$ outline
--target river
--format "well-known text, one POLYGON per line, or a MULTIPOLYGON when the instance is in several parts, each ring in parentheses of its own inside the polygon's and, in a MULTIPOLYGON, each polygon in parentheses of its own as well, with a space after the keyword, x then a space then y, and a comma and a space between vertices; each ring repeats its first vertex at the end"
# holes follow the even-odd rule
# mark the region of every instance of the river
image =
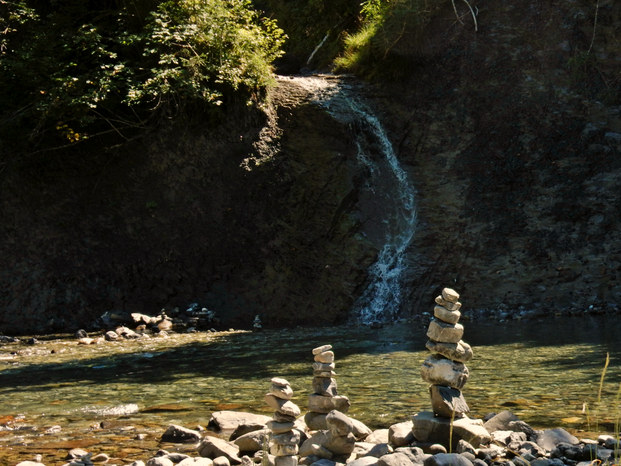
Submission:
MULTIPOLYGON (((304 412, 312 386, 312 348, 326 343, 334 346, 339 394, 348 396, 352 404, 349 414, 373 428, 387 427, 430 407, 426 384, 420 379, 419 368, 427 353, 424 346, 427 319, 391 324, 378 329, 361 326, 182 334, 85 346, 68 336, 43 339, 37 344, 11 343, 0 347, 0 464, 10 464, 42 453, 46 464, 61 464, 67 450, 78 445, 96 454, 100 452, 125 460, 150 458, 160 446, 157 441, 170 423, 191 427, 206 426, 212 412, 223 409, 271 414, 263 399, 271 377, 285 377, 293 385, 295 401, 304 412)), ((474 417, 509 409, 536 428, 561 426, 573 431, 587 430, 610 431, 619 410, 618 392, 621 382, 621 326, 617 317, 574 317, 537 321, 512 321, 501 323, 468 320, 465 314, 465 340, 474 346, 474 358, 468 365, 471 376, 463 391, 474 417), (607 352, 611 356, 598 409, 596 399, 607 352), (585 402, 592 417, 588 425, 583 409, 585 402)))

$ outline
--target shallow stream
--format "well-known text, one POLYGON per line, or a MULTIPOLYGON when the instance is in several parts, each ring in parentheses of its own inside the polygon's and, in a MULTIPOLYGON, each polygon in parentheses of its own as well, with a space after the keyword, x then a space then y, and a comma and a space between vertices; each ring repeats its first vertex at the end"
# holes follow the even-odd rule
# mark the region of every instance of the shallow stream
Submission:
MULTIPOLYGON (((375 328, 353 327, 184 334, 83 346, 72 338, 41 339, 39 344, 10 343, 0 346, 0 465, 10 465, 42 453, 46 465, 62 464, 68 449, 76 447, 118 458, 117 464, 151 457, 160 446, 174 450, 179 447, 157 444, 165 428, 172 423, 192 428, 206 426, 213 410, 233 410, 272 414, 262 398, 273 376, 288 378, 295 392, 294 400, 304 413, 312 379, 312 348, 326 343, 334 346, 339 394, 348 396, 353 404, 348 414, 375 428, 386 427, 430 407, 426 384, 420 379, 419 367, 428 353, 425 348, 427 320, 375 328)), ((585 430, 608 433, 619 414, 618 392, 621 382, 621 326, 617 318, 598 317, 562 318, 546 321, 516 321, 498 324, 466 320, 464 340, 473 345, 474 358, 468 365, 471 376, 463 391, 474 417, 509 409, 536 428, 563 427, 574 432, 585 430), (597 397, 607 352, 610 356, 599 407, 597 397), (584 402, 591 421, 583 412, 584 402)))

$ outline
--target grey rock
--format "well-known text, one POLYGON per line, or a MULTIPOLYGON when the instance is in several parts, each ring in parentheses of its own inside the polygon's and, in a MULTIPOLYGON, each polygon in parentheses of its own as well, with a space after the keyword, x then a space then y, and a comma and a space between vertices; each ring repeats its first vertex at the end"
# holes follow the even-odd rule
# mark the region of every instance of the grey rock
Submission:
POLYGON ((314 394, 310 394, 308 398, 309 399, 308 406, 308 410, 312 412, 323 413, 328 413, 333 410, 337 410, 341 412, 346 413, 351 405, 349 399, 345 396, 337 396, 331 397, 314 394))
POLYGON ((237 438, 232 442, 238 447, 240 452, 255 452, 262 449, 264 444, 267 444, 271 431, 266 428, 260 430, 252 431, 237 438))
POLYGON ((421 448, 417 447, 400 447, 394 451, 405 455, 415 464, 423 464, 424 462, 430 455, 424 452, 421 448))
POLYGON ((232 433, 241 425, 252 425, 264 427, 272 418, 268 416, 242 412, 230 411, 217 411, 212 413, 210 420, 208 424, 208 428, 223 433, 232 433))
POLYGON ((431 401, 433 410, 435 415, 450 418, 460 418, 470 411, 461 391, 455 388, 447 387, 439 385, 430 385, 430 391, 431 401))
POLYGON ((451 324, 456 324, 459 320, 461 316, 461 312, 454 310, 450 310, 445 307, 437 304, 434 308, 434 317, 446 323, 451 324))
POLYGON ((460 341, 464 333, 464 327, 460 324, 449 324, 436 319, 431 319, 427 333, 427 337, 433 341, 449 343, 456 343, 460 341))
POLYGON ((353 434, 351 433, 344 436, 336 436, 332 434, 328 436, 328 440, 324 446, 330 451, 336 455, 348 455, 353 452, 356 440, 353 434))
POLYGON ((297 456, 279 456, 281 457, 276 457, 274 458, 274 462, 275 466, 297 466, 298 464, 298 460, 297 456))
MULTIPOLYGON (((267 423, 268 429, 275 434, 285 433, 291 430, 295 427, 295 422, 287 422, 283 423, 272 420, 267 423)), ((317 429, 312 429, 315 430, 317 429)))
POLYGON ((371 456, 365 456, 352 461, 347 463, 347 466, 374 466, 378 464, 379 460, 378 458, 371 456))
POLYGON ((377 458, 379 458, 385 455, 390 454, 394 452, 393 448, 387 443, 381 443, 379 444, 374 444, 371 449, 367 452, 367 456, 371 456, 377 458))
POLYGON ((164 433, 161 438, 161 442, 180 443, 189 443, 196 442, 200 441, 201 437, 200 432, 186 428, 181 426, 175 425, 170 425, 164 433))
POLYGON ((225 456, 221 456, 213 459, 213 466, 230 466, 231 463, 229 459, 225 456))
POLYGON ((282 414, 296 418, 301 414, 301 410, 296 404, 289 400, 285 400, 275 396, 271 393, 267 393, 264 398, 267 404, 272 408, 282 414))
POLYGON ((429 453, 433 455, 444 453, 447 453, 447 449, 444 445, 437 443, 436 443, 429 446, 429 453))
POLYGON ((468 452, 474 454, 475 454, 475 448, 469 443, 462 439, 458 442, 455 452, 458 453, 462 454, 468 452))
POLYGON ((353 423, 350 418, 343 413, 336 410, 332 410, 327 414, 326 419, 326 423, 328 428, 333 435, 342 436, 347 435, 353 432, 354 428, 353 423))
MULTIPOLYGON (((435 442, 443 444, 448 444, 451 433, 451 423, 450 419, 438 418, 431 412, 422 412, 413 416, 413 434, 417 441, 424 442, 435 442)), ((454 420, 452 430, 452 438, 455 448, 459 440, 463 439, 476 448, 482 445, 488 444, 491 440, 491 436, 483 426, 482 421, 470 419, 465 417, 460 419, 454 420)))
POLYGON ((441 453, 432 456, 425 460, 424 466, 473 466, 473 463, 462 455, 454 453, 441 453))
POLYGON ((513 421, 518 421, 519 418, 509 411, 505 410, 495 415, 485 422, 484 426, 490 433, 495 431, 504 430, 509 430, 509 423, 513 421))
POLYGON ((329 377, 330 378, 322 377, 314 377, 312 384, 313 390, 315 394, 326 396, 337 396, 337 383, 335 378, 329 377))
POLYGON ((380 457, 378 460, 378 466, 410 466, 414 464, 409 456, 401 452, 396 452, 380 457))
POLYGON ((174 466, 174 462, 169 459, 165 457, 154 457, 156 458, 152 458, 147 461, 146 466, 174 466))
POLYGON ((176 465, 179 466, 213 466, 213 462, 211 459, 207 458, 198 457, 196 458, 188 457, 176 465))
POLYGON ((366 437, 365 441, 367 442, 379 444, 380 443, 389 443, 389 429, 376 429, 370 434, 366 437))
POLYGON ((319 430, 326 430, 327 426, 326 419, 327 413, 318 413, 310 411, 304 415, 304 420, 309 429, 314 431, 319 430))
POLYGON ((353 433, 357 440, 362 440, 367 438, 372 432, 372 430, 362 422, 354 418, 349 418, 352 422, 353 426, 353 433))
POLYGON ((469 372, 466 366, 462 363, 450 360, 438 355, 431 355, 426 358, 421 367, 421 376, 423 380, 431 384, 438 385, 448 386, 452 388, 461 389, 466 383, 469 377, 469 372))
POLYGON ((241 459, 239 457, 239 447, 236 445, 219 438, 208 436, 201 441, 197 449, 200 456, 210 458, 214 460, 219 457, 225 457, 232 463, 237 464, 241 463, 241 459))
POLYGON ((426 344, 426 348, 433 353, 437 353, 449 359, 464 363, 469 361, 473 357, 473 352, 470 345, 461 340, 456 343, 444 343, 436 342, 432 340, 428 340, 426 344))
POLYGON ((412 431, 413 424, 411 420, 391 425, 388 431, 388 443, 396 447, 402 447, 410 444, 414 439, 412 431))
POLYGON ((554 429, 547 429, 540 432, 537 436, 536 443, 545 450, 550 451, 554 449, 559 443, 568 443, 574 445, 578 444, 579 440, 564 429, 560 428, 556 428, 554 429))

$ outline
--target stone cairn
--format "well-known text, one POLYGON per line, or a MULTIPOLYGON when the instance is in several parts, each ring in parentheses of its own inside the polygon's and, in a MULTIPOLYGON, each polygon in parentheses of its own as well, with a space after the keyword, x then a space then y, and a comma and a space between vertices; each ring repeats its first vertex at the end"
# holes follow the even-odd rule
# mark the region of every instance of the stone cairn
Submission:
POLYGON ((489 435, 485 429, 481 420, 470 419, 465 415, 470 411, 461 391, 469 377, 469 372, 464 363, 468 362, 473 356, 471 347, 461 339, 465 328, 458 322, 461 317, 459 295, 454 289, 444 288, 439 296, 435 298, 434 317, 428 327, 426 348, 432 353, 423 363, 421 369, 421 378, 430 384, 430 393, 433 412, 420 412, 413 417, 413 436, 421 442, 436 442, 446 444, 451 438, 453 443, 463 439, 476 447, 489 441, 489 435))
POLYGON ((332 345, 324 345, 313 349, 312 353, 314 357, 313 370, 313 393, 309 395, 308 411, 305 416, 305 421, 310 430, 321 430, 329 428, 326 421, 327 414, 333 410, 339 411, 346 414, 351 404, 348 398, 337 394, 337 385, 335 377, 335 356, 332 350, 332 345))
POLYGON ((269 393, 265 394, 265 399, 268 405, 275 410, 272 420, 268 421, 267 426, 271 430, 270 452, 275 458, 275 466, 298 466, 298 457, 299 445, 301 437, 299 431, 294 429, 294 425, 297 418, 301 413, 300 409, 296 404, 291 401, 293 395, 293 391, 289 383, 286 379, 276 377, 271 379, 271 385, 269 393))
POLYGON ((470 373, 464 363, 470 360, 473 354, 470 346, 461 339, 464 332, 464 326, 459 324, 461 303, 457 292, 449 288, 444 288, 441 294, 435 298, 434 317, 429 326, 427 334, 428 340, 426 347, 432 354, 426 358, 421 368, 421 375, 423 380, 431 384, 430 391, 433 412, 437 416, 448 418, 460 418, 470 411, 461 391, 468 379, 470 373))

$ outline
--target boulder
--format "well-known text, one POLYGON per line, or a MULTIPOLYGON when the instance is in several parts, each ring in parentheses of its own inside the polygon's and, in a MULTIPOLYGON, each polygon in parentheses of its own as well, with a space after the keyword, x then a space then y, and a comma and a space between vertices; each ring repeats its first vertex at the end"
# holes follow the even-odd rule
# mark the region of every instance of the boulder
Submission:
POLYGON ((268 428, 264 428, 264 429, 252 431, 236 438, 233 442, 238 447, 240 452, 249 452, 253 453, 263 448, 263 446, 267 444, 271 432, 268 428))
POLYGON ((328 428, 333 435, 340 436, 345 436, 353 432, 354 427, 352 422, 350 418, 341 412, 336 410, 332 410, 327 414, 326 419, 326 423, 328 428))
POLYGON ((161 438, 161 442, 180 443, 188 443, 199 442, 201 438, 200 432, 193 430, 181 426, 175 425, 170 425, 164 433, 161 438))
POLYGON ((357 440, 362 440, 367 438, 372 432, 370 428, 360 421, 354 418, 349 418, 352 422, 353 426, 353 433, 357 440))
POLYGON ((555 428, 553 429, 547 429, 540 432, 537 436, 536 443, 545 450, 550 451, 554 449, 559 443, 567 443, 572 445, 576 445, 580 443, 577 438, 562 428, 555 428))
POLYGON ((208 436, 201 441, 197 449, 200 456, 213 459, 215 464, 217 458, 225 457, 230 463, 235 464, 241 463, 241 459, 239 456, 239 447, 236 445, 219 438, 208 436))
MULTIPOLYGON (((448 445, 451 434, 451 419, 437 417, 431 412, 421 412, 413 416, 413 434, 416 440, 423 442, 429 442, 440 443, 444 445, 448 445)), ((452 436, 453 448, 456 448, 459 440, 464 440, 476 448, 482 445, 487 444, 491 441, 491 437, 489 433, 483 426, 482 421, 471 419, 465 416, 452 422, 452 436)))
POLYGON ((519 420, 519 418, 509 411, 506 410, 494 415, 484 423, 484 426, 489 433, 499 430, 509 430, 509 423, 515 421, 519 420))
POLYGON ((423 464, 421 463, 414 463, 410 457, 402 452, 396 452, 389 454, 385 455, 379 458, 378 462, 378 466, 411 466, 417 464, 423 464))
POLYGON ((327 426, 326 419, 327 413, 318 413, 309 411, 304 415, 304 420, 308 428, 313 431, 322 430, 326 430, 327 426))
POLYGON ((473 466, 472 462, 464 456, 459 454, 453 453, 442 453, 435 455, 431 456, 424 461, 424 466, 473 466))
POLYGON ((402 447, 410 444, 414 439, 412 431, 413 424, 412 421, 407 421, 395 424, 394 424, 389 427, 388 434, 388 443, 396 447, 402 447))
POLYGON ((251 413, 231 411, 217 411, 212 413, 210 420, 208 424, 208 428, 223 433, 231 433, 237 429, 241 425, 251 425, 263 428, 272 418, 268 416, 255 414, 251 413))
POLYGON ((380 443, 389 443, 389 429, 377 429, 367 436, 365 440, 366 442, 379 444, 380 443))

